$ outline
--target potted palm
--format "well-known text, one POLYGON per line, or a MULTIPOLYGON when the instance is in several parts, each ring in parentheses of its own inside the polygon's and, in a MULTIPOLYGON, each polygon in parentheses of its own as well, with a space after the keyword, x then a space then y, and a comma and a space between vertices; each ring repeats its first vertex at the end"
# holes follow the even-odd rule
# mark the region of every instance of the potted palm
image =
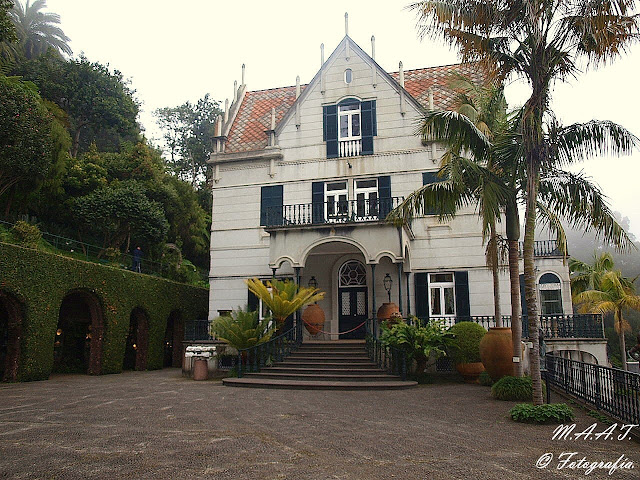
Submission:
POLYGON ((211 323, 211 330, 219 340, 226 342, 229 346, 238 350, 246 349, 268 341, 273 334, 274 328, 269 325, 271 320, 270 318, 259 320, 257 312, 246 311, 241 309, 232 311, 230 315, 224 315, 217 318, 211 323))
POLYGON ((456 336, 452 343, 451 354, 457 369, 467 383, 478 383, 479 375, 485 370, 480 358, 480 343, 487 331, 482 326, 475 323, 466 321, 455 324, 448 331, 456 336))
POLYGON ((270 310, 272 318, 274 319, 278 330, 281 330, 287 318, 304 306, 320 300, 324 298, 325 293, 314 287, 307 287, 299 286, 290 280, 282 281, 273 279, 269 281, 263 282, 256 278, 245 280, 250 291, 259 298, 266 307, 270 310))

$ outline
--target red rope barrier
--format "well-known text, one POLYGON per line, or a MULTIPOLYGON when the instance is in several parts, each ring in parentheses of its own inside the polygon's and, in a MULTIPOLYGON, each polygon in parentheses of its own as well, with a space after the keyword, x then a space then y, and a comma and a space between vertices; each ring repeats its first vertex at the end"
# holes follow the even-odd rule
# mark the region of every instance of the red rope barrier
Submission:
POLYGON ((314 335, 318 333, 322 333, 332 335, 342 335, 353 332, 363 326, 368 321, 366 320, 361 323, 361 324, 354 328, 350 330, 343 332, 334 333, 332 332, 328 332, 318 329, 314 326, 316 325, 311 324, 306 321, 303 320, 304 323, 310 326, 315 330, 317 330, 317 331, 314 335))

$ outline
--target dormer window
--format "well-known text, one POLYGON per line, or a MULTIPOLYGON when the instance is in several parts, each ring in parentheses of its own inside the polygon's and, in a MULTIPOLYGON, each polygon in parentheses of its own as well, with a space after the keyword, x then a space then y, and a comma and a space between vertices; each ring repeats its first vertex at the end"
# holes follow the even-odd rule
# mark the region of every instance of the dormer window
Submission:
POLYGON ((323 107, 323 138, 327 146, 327 158, 348 157, 373 154, 373 137, 377 135, 376 120, 376 100, 363 101, 353 98, 348 98, 335 105, 328 105, 323 107))

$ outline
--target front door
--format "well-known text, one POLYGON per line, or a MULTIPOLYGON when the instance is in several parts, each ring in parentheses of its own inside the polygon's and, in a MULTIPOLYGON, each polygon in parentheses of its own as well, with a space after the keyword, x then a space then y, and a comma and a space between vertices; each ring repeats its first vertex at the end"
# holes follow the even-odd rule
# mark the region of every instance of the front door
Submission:
POLYGON ((350 332, 339 336, 342 339, 363 339, 365 336, 365 326, 361 325, 367 318, 368 305, 367 304, 367 287, 348 287, 339 289, 339 332, 350 332))

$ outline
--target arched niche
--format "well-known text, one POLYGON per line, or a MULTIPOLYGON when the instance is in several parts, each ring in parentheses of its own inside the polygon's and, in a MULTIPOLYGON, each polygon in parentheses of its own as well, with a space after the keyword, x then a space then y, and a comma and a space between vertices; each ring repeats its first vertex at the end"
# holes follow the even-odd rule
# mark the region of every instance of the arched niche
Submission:
POLYGON ((149 331, 149 317, 145 310, 140 307, 136 307, 132 311, 130 315, 129 331, 127 337, 125 345, 125 353, 123 361, 123 370, 146 370, 147 366, 148 341, 149 331))
POLYGON ((15 381, 17 377, 20 355, 20 342, 22 334, 22 327, 24 319, 24 305, 11 293, 0 290, 0 380, 5 381, 15 381))

